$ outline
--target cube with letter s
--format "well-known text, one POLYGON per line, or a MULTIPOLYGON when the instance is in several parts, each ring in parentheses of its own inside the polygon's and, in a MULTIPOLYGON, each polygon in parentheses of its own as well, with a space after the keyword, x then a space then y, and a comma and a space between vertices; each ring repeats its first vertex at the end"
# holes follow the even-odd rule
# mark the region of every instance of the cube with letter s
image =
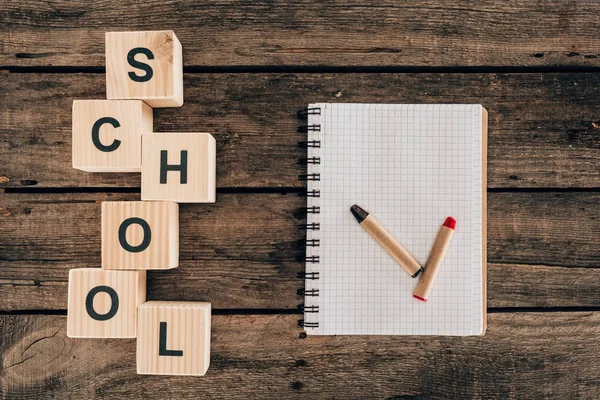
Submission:
POLYGON ((106 40, 106 75, 107 99, 141 99, 153 108, 178 107, 183 106, 183 73, 182 50, 181 44, 173 31, 107 32, 105 36, 106 40))

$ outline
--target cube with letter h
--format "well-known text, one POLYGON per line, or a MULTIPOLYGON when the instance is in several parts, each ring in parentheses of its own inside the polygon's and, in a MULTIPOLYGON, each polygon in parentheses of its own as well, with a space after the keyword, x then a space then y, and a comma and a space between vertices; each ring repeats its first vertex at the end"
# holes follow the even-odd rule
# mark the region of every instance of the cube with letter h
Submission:
POLYGON ((172 107, 179 107, 183 105, 183 76, 182 47, 174 32, 170 31, 106 32, 106 73, 107 99, 141 99, 153 108, 172 107))
POLYGON ((72 127, 72 162, 74 168, 90 172, 141 172, 141 136, 143 132, 151 133, 153 129, 153 109, 140 100, 75 100, 73 104, 72 127))
POLYGON ((204 375, 210 366, 211 303, 201 302, 148 301, 140 306, 138 312, 137 361, 137 374, 182 375, 204 375))
POLYGON ((146 271, 109 271, 98 268, 82 268, 78 269, 71 269, 69 273, 68 298, 67 336, 74 338, 135 338, 137 333, 137 316, 138 308, 146 299, 146 271))
POLYGON ((216 143, 214 137, 208 133, 151 133, 142 135, 142 157, 143 161, 141 177, 141 200, 167 200, 182 203, 206 203, 215 202, 216 194, 216 143))
POLYGON ((168 269, 177 267, 179 259, 179 218, 178 213, 179 207, 177 203, 163 202, 121 201, 123 202, 102 202, 102 269, 135 270, 160 269, 168 269))

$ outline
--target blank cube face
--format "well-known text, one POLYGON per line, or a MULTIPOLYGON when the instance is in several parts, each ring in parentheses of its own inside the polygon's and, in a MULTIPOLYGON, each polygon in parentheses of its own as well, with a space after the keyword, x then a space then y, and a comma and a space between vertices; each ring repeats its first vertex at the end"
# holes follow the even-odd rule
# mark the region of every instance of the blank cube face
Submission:
POLYGON ((102 269, 128 270, 168 269, 177 267, 179 259, 179 207, 177 203, 169 202, 149 202, 134 201, 130 202, 102 202, 102 269))
POLYGON ((153 112, 151 107, 138 100, 77 100, 73 102, 72 129, 72 160, 74 168, 90 172, 139 172, 141 168, 141 135, 145 132, 153 132, 153 112))
POLYGON ((108 271, 97 268, 83 268, 81 269, 71 269, 69 274, 68 301, 67 336, 73 338, 135 338, 137 333, 137 307, 146 301, 146 271, 108 271))
POLYGON ((112 32, 106 33, 106 67, 107 99, 141 99, 153 108, 172 107, 179 107, 183 105, 183 70, 181 45, 173 31, 147 31, 143 32, 112 32))
POLYGON ((214 137, 207 133, 152 133, 142 135, 142 157, 143 161, 141 179, 141 200, 168 200, 180 203, 210 203, 215 202, 216 192, 216 143, 214 137))
POLYGON ((175 302, 151 301, 140 306, 138 312, 137 365, 137 374, 180 375, 205 375, 210 363, 211 307, 211 303, 197 302, 175 302))

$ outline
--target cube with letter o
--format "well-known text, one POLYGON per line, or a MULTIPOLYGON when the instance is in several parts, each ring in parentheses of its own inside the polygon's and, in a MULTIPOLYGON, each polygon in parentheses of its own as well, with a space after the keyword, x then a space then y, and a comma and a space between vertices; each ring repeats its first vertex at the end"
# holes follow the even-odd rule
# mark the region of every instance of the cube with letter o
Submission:
POLYGON ((164 201, 156 202, 128 201, 102 202, 102 268, 109 270, 131 270, 170 269, 178 266, 179 256, 179 207, 177 203, 164 201))
POLYGON ((153 108, 174 107, 179 107, 183 105, 183 77, 182 46, 172 30, 164 31, 110 32, 106 33, 106 75, 107 99, 141 99, 153 108))
POLYGON ((146 271, 109 271, 98 268, 81 268, 69 270, 68 299, 67 336, 74 338, 135 338, 137 333, 137 309, 146 299, 146 271))

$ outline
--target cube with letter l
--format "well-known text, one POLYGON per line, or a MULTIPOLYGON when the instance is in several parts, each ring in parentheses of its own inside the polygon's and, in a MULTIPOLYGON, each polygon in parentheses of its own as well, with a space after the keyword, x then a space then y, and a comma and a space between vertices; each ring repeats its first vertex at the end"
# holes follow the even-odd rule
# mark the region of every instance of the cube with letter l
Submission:
POLYGON ((137 374, 178 375, 204 375, 209 367, 210 361, 211 323, 211 303, 201 302, 149 301, 140 306, 138 312, 137 361, 137 374))

